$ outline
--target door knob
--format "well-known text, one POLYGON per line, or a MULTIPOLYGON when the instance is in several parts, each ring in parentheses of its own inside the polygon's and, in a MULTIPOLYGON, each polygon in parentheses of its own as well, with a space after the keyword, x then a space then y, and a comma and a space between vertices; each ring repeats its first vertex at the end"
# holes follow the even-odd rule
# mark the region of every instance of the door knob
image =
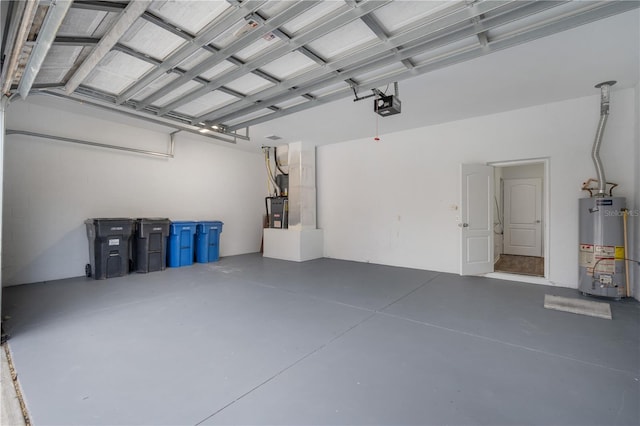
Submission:
POLYGON ((467 223, 460 223, 457 225, 461 228, 467 227, 470 225, 467 223))

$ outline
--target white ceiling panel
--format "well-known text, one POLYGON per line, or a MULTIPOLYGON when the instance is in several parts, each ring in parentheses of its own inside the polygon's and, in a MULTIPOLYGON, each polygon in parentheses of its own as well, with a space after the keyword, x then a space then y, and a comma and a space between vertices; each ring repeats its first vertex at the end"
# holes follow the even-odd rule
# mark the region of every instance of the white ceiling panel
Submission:
POLYGON ((185 43, 185 40, 149 22, 138 19, 137 24, 128 30, 120 40, 120 43, 126 46, 155 58, 160 59, 164 59, 177 48, 185 43))
POLYGON ((288 78, 296 74, 307 71, 311 69, 319 66, 318 64, 304 55, 298 52, 292 52, 262 67, 261 70, 264 71, 277 78, 282 79, 288 78))
POLYGON ((127 55, 116 51, 111 51, 105 57, 91 73, 83 84, 106 92, 110 94, 117 94, 134 82, 152 68, 150 64, 127 55))
POLYGON ((234 23, 230 23, 230 27, 225 31, 211 41, 212 44, 219 48, 224 48, 246 34, 257 29, 259 25, 254 21, 254 25, 248 20, 243 19, 234 23))
MULTIPOLYGON (((63 21, 57 34, 58 37, 77 36, 93 36, 100 25, 107 16, 108 12, 97 12, 89 10, 71 8, 67 13, 63 21)), ((115 13, 111 15, 115 18, 115 13)))
POLYGON ((263 17, 267 19, 271 18, 279 14, 291 6, 294 1, 290 0, 282 1, 277 1, 271 0, 265 5, 260 8, 260 12, 263 17))
POLYGON ((357 49, 371 42, 379 42, 378 37, 360 20, 356 20, 308 44, 310 48, 321 56, 330 60, 337 57, 346 52, 357 49))
POLYGON ((69 72, 70 68, 60 67, 48 67, 40 70, 34 84, 54 84, 58 83, 63 80, 67 73, 69 72))
POLYGON ((236 53, 234 56, 244 61, 250 60, 253 56, 275 48, 283 43, 278 37, 269 40, 264 38, 261 38, 245 48, 236 53))
POLYGON ((210 52, 200 49, 192 55, 187 58, 178 65, 184 69, 189 70, 203 61, 210 58, 214 55, 210 52))
POLYGON ((68 68, 72 67, 77 56, 79 55, 83 48, 82 46, 72 46, 52 45, 43 64, 43 68, 60 67, 64 67, 68 68))
POLYGON ((213 91, 195 100, 176 109, 175 111, 184 114, 192 116, 198 116, 214 109, 219 108, 238 100, 237 97, 218 91, 213 91))
POLYGON ((224 61, 219 64, 211 68, 207 71, 201 74, 201 77, 211 80, 220 75, 228 71, 237 67, 228 61, 224 61))
POLYGON ((446 7, 450 7, 456 3, 463 3, 465 2, 447 1, 403 1, 391 3, 373 12, 373 15, 382 26, 388 35, 392 35, 398 30, 402 28, 409 27, 419 21, 424 20, 430 15, 446 7))
POLYGON ((140 91, 134 95, 133 100, 141 100, 145 98, 166 85, 178 78, 178 74, 174 73, 165 73, 160 77, 140 91))
POLYGON ((167 1, 157 2, 152 3, 150 10, 168 22, 172 23, 194 34, 196 34, 212 21, 220 16, 226 10, 231 7, 230 3, 219 0, 204 0, 196 1, 171 0, 167 1))
POLYGON ((196 88, 202 87, 200 84, 194 81, 190 81, 164 96, 159 99, 152 104, 155 106, 159 106, 161 107, 171 102, 185 94, 196 88))
POLYGON ((346 11, 346 5, 344 1, 340 0, 334 0, 330 1, 323 1, 306 12, 291 20, 282 26, 282 29, 286 31, 289 35, 294 36, 301 31, 313 27, 316 22, 321 18, 341 8, 346 11))
POLYGON ((256 92, 268 88, 274 84, 264 79, 253 74, 247 74, 240 78, 229 83, 225 84, 226 87, 241 93, 245 95, 249 95, 256 92))
POLYGON ((81 46, 68 46, 52 45, 38 75, 36 76, 35 84, 54 83, 62 82, 69 71, 73 66, 77 57, 78 57, 84 48, 81 46))

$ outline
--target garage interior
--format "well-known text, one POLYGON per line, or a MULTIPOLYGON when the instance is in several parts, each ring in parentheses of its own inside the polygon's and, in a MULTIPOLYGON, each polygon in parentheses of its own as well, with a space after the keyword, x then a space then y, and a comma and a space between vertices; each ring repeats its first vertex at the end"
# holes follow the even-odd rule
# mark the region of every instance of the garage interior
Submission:
POLYGON ((2 99, 0 111, 0 151, 2 155, 2 328, 16 380, 2 379, 3 396, 16 385, 25 414, 24 425, 209 424, 640 424, 640 213, 640 4, 636 1, 419 1, 351 0, 103 1, 28 0, 2 2, 2 99), (85 220, 92 218, 168 218, 174 221, 222 221, 219 260, 100 280, 85 273, 90 260, 85 220), (624 229, 625 241, 613 244, 616 257, 587 261, 579 211, 587 197, 603 210, 615 198, 625 197, 626 208, 611 215, 624 229), (607 306, 611 319, 544 308, 548 295, 607 306), (527 184, 535 194, 532 227, 522 231, 516 218, 524 204, 514 188, 527 184), (510 256, 536 259, 535 269, 504 267, 510 256), (513 236, 534 235, 535 242, 523 249, 513 236), (484 220, 483 234, 473 234, 476 221, 484 220), (582 287, 586 272, 594 290, 582 287))

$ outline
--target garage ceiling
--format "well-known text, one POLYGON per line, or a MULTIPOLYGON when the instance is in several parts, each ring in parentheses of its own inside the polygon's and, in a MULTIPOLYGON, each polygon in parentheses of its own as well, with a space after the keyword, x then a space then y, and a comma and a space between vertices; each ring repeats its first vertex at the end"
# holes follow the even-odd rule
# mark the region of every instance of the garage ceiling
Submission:
POLYGON ((378 0, 284 1, 269 0, 219 1, 157 0, 113 1, 32 0, 3 2, 2 78, 4 95, 25 97, 37 91, 127 113, 184 130, 247 139, 249 127, 342 98, 371 95, 373 89, 387 90, 389 84, 443 68, 639 7, 638 1, 405 1, 378 0))

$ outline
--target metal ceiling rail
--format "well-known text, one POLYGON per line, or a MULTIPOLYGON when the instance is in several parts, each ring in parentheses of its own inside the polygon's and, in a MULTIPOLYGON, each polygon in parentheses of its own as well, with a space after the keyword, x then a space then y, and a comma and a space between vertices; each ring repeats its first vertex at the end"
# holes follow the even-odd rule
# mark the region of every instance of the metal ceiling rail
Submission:
POLYGON ((288 99, 285 94, 290 94, 293 98, 305 90, 298 90, 333 78, 333 82, 339 82, 347 78, 343 72, 356 65, 370 64, 372 69, 376 68, 381 59, 388 58, 391 49, 401 47, 410 47, 409 44, 418 40, 426 41, 439 37, 449 31, 454 31, 468 26, 470 18, 491 13, 498 10, 504 13, 535 3, 543 5, 562 4, 558 2, 531 2, 513 1, 509 3, 499 2, 483 2, 474 6, 473 12, 469 8, 459 9, 439 17, 435 21, 431 16, 419 24, 411 24, 409 30, 402 31, 393 37, 389 37, 387 41, 353 53, 344 55, 342 58, 329 63, 321 69, 314 69, 289 80, 284 81, 280 86, 270 88, 249 96, 242 100, 195 118, 194 122, 208 121, 219 122, 230 118, 231 114, 252 108, 257 101, 262 105, 288 99), (297 88, 295 93, 288 89, 297 88))
POLYGON ((117 97, 116 103, 120 104, 128 100, 141 90, 163 74, 189 57, 201 48, 228 29, 229 22, 236 22, 253 12, 266 3, 266 0, 247 0, 239 6, 226 10, 217 18, 200 31, 193 40, 185 44, 163 61, 161 65, 152 70, 146 74, 139 80, 117 97))
POLYGON ((227 46, 221 49, 211 57, 198 64, 189 70, 179 78, 173 81, 138 103, 137 109, 140 110, 196 77, 215 66, 221 63, 231 56, 239 52, 264 36, 275 30, 281 25, 294 18, 320 3, 321 0, 307 0, 302 2, 293 2, 289 3, 289 7, 276 16, 265 21, 261 26, 250 31, 227 46))
MULTIPOLYGON (((89 46, 97 44, 100 40, 99 38, 85 37, 69 37, 63 36, 55 38, 53 44, 65 46, 89 46)), ((119 43, 117 43, 112 50, 121 52, 138 59, 156 66, 160 65, 162 61, 149 55, 119 43)), ((232 89, 227 88, 223 86, 217 90, 241 99, 245 97, 243 94, 232 89)), ((178 67, 175 67, 170 70, 170 72, 181 75, 188 71, 178 67)), ((210 82, 210 80, 201 77, 197 77, 193 80, 201 84, 206 84, 210 82)), ((56 87, 64 85, 60 83, 55 83, 56 87)), ((34 85, 36 88, 38 85, 34 85)))
MULTIPOLYGON (((493 41, 489 40, 489 51, 480 45, 470 50, 465 50, 449 57, 441 58, 418 65, 414 70, 404 70, 364 84, 358 89, 365 90, 372 89, 388 83, 390 81, 399 81, 413 76, 422 74, 454 64, 485 55, 489 53, 507 48, 569 29, 614 15, 635 9, 640 7, 640 2, 632 1, 610 2, 605 1, 599 3, 597 7, 592 7, 577 13, 563 16, 558 19, 551 19, 536 26, 530 26, 519 32, 514 32, 493 41)), ((353 95, 351 88, 346 88, 314 100, 253 119, 237 123, 228 127, 230 131, 258 124, 323 104, 353 95)))
MULTIPOLYGON (((383 27, 373 15, 367 15, 361 18, 361 19, 378 38, 380 40, 384 43, 388 42, 389 36, 385 31, 383 27)), ((413 64, 409 59, 405 59, 401 61, 404 66, 409 69, 415 68, 413 64)), ((397 53, 399 51, 397 47, 392 47, 390 50, 397 53)))
MULTIPOLYGON (((392 0, 368 0, 360 2, 355 8, 345 6, 349 9, 339 14, 332 13, 330 18, 325 18, 322 23, 316 24, 313 28, 294 37, 286 45, 272 49, 260 55, 236 69, 217 78, 215 81, 208 85, 190 92, 186 95, 162 108, 158 115, 163 115, 178 107, 194 100, 210 92, 227 83, 237 79, 256 69, 269 63, 274 60, 279 58, 334 30, 343 26, 389 3, 392 0)), ((340 7, 339 11, 345 10, 340 7)))
MULTIPOLYGON (((160 65, 162 61, 158 59, 144 53, 138 51, 127 46, 121 44, 117 44, 113 49, 121 52, 156 66, 160 65)), ((234 90, 224 87, 220 87, 220 91, 238 98, 243 98, 244 95, 234 90)), ((182 75, 188 71, 178 67, 171 68, 171 72, 180 75, 182 75)), ((210 82, 210 80, 201 77, 197 77, 193 80, 201 84, 206 84, 210 82)))
MULTIPOLYGON (((191 133, 207 138, 219 140, 228 143, 236 144, 236 140, 231 140, 216 135, 212 133, 202 133, 200 128, 186 124, 181 124, 173 120, 157 118, 152 117, 147 114, 139 114, 132 110, 123 109, 124 107, 114 105, 113 103, 104 103, 94 98, 81 97, 77 94, 71 96, 60 93, 45 90, 31 93, 36 94, 59 98, 94 107, 100 109, 124 115, 152 123, 191 133)), ((234 138, 247 138, 240 135, 234 135, 234 138)))
MULTIPOLYGON (((190 125, 191 117, 177 112, 173 112, 164 117, 158 117, 154 114, 158 108, 148 107, 148 114, 140 113, 135 110, 135 102, 129 101, 119 105, 114 104, 115 95, 111 95, 86 86, 80 86, 74 94, 81 98, 86 97, 101 102, 101 106, 136 118, 141 117, 147 121, 159 124, 166 124, 180 130, 204 133, 213 138, 217 138, 226 142, 235 143, 236 139, 249 140, 248 136, 244 136, 236 132, 230 132, 220 129, 212 129, 212 126, 204 127, 201 125, 190 125), (220 135, 228 136, 234 139, 231 140, 220 137, 220 135), (209 135, 205 130, 213 131, 216 135, 209 135), (180 126, 171 126, 176 123, 180 126)), ((70 100, 78 100, 73 96, 70 100)), ((44 94, 52 94, 50 92, 44 94)))
POLYGON ((18 91, 23 100, 26 98, 32 86, 50 48, 57 32, 72 3, 72 0, 58 0, 49 6, 41 28, 37 36, 36 43, 27 62, 26 66, 18 87, 18 91))
POLYGON ((95 142, 71 138, 20 130, 6 129, 6 135, 22 135, 60 141, 84 145, 96 147, 129 152, 163 158, 174 158, 174 148, 175 144, 173 134, 171 136, 170 145, 170 149, 168 153, 157 152, 153 151, 139 149, 95 142))
POLYGON ((147 7, 151 4, 151 0, 137 0, 129 3, 119 16, 117 21, 113 24, 109 30, 68 80, 66 84, 66 92, 69 96, 80 85, 103 58, 108 54, 111 49, 138 18, 146 11, 147 7))
MULTIPOLYGON (((354 88, 360 89, 360 85, 353 80, 354 77, 375 69, 406 60, 412 57, 430 50, 447 45, 459 40, 482 33, 501 25, 561 4, 560 2, 536 2, 527 4, 522 1, 518 4, 527 6, 512 10, 507 14, 502 14, 490 17, 479 23, 468 23, 463 27, 451 32, 438 32, 436 37, 431 36, 423 37, 411 43, 404 44, 402 50, 392 50, 383 55, 380 55, 372 61, 362 62, 352 67, 340 69, 340 71, 317 80, 312 84, 306 84, 264 100, 260 103, 246 107, 239 111, 219 118, 215 122, 223 123, 264 108, 268 105, 288 100, 309 91, 319 89, 327 85, 338 83, 345 80, 349 80, 348 84, 354 88)), ((415 66, 409 69, 413 70, 415 66)))

